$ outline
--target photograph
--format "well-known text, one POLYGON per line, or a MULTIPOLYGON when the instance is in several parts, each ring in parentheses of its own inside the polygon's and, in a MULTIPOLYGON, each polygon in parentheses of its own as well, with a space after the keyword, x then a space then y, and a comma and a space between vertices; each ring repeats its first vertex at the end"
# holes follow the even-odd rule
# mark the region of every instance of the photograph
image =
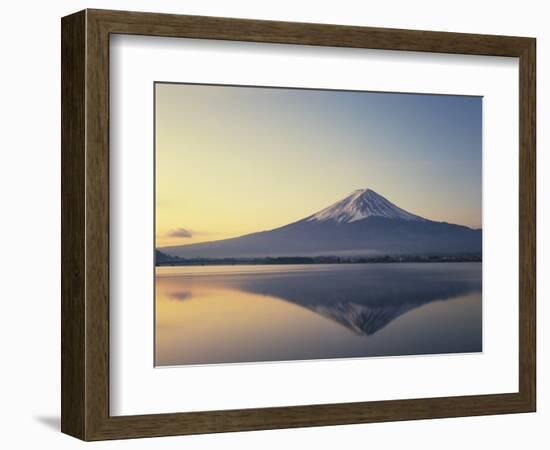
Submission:
POLYGON ((167 366, 290 361, 482 352, 482 97, 420 93, 380 92, 282 87, 218 85, 156 82, 154 86, 155 176, 155 366, 167 366))

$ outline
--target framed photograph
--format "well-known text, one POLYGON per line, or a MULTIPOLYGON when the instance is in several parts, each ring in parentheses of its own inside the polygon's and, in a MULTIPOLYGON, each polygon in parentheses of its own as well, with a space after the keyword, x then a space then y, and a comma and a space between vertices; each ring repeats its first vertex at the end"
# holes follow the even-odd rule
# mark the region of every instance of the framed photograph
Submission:
POLYGON ((535 38, 530 38, 97 10, 87 10, 62 18, 62 431, 84 440, 96 440, 526 412, 536 411, 535 254, 535 38))

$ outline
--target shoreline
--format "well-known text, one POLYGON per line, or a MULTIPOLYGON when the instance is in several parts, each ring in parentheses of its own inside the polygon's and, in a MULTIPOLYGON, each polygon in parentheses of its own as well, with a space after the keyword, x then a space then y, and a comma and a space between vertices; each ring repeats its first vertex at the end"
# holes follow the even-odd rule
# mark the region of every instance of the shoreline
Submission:
POLYGON ((202 259, 198 258, 184 260, 182 259, 176 259, 169 261, 155 262, 156 267, 199 266, 224 266, 231 265, 235 266, 244 265, 284 265, 295 264, 306 265, 349 264, 390 264, 413 263, 449 263, 482 262, 482 255, 462 255, 458 256, 446 255, 427 255, 425 256, 393 256, 371 257, 344 258, 336 257, 288 257, 266 258, 236 258, 202 259))

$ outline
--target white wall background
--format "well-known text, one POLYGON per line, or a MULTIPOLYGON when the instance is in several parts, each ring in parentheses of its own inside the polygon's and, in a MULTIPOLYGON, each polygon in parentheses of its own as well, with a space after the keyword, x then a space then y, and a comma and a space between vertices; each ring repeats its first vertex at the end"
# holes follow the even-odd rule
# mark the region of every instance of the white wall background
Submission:
POLYGON ((362 425, 119 441, 90 444, 97 448, 210 448, 330 448, 346 446, 380 448, 464 449, 469 448, 548 448, 550 438, 547 429, 550 418, 550 391, 545 381, 549 376, 549 309, 546 301, 550 296, 550 281, 543 278, 550 268, 550 215, 544 207, 550 200, 550 156, 543 150, 549 146, 550 90, 545 80, 550 77, 550 31, 545 1, 463 1, 458 2, 390 0, 379 2, 340 0, 336 2, 285 0, 262 2, 247 0, 159 0, 155 1, 127 0, 53 0, 46 2, 21 1, 4 3, 0 17, 1 48, 0 89, 0 186, 2 213, 0 240, 3 313, 0 317, 0 342, 2 361, 0 376, 0 442, 4 448, 77 448, 86 445, 59 432, 60 372, 60 17, 86 7, 194 14, 464 32, 534 36, 538 38, 538 252, 538 376, 539 382, 538 413, 530 414, 362 425))

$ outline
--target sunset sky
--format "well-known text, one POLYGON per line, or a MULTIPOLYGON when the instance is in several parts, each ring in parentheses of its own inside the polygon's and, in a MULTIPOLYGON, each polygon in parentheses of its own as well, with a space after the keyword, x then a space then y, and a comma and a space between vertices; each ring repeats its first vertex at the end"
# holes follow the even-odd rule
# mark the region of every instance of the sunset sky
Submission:
POLYGON ((461 224, 481 228, 482 126, 482 97, 374 93, 362 92, 195 85, 156 83, 156 243, 158 247, 215 240, 278 227, 305 217, 341 199, 357 188, 370 188, 405 210, 429 219, 461 224))

